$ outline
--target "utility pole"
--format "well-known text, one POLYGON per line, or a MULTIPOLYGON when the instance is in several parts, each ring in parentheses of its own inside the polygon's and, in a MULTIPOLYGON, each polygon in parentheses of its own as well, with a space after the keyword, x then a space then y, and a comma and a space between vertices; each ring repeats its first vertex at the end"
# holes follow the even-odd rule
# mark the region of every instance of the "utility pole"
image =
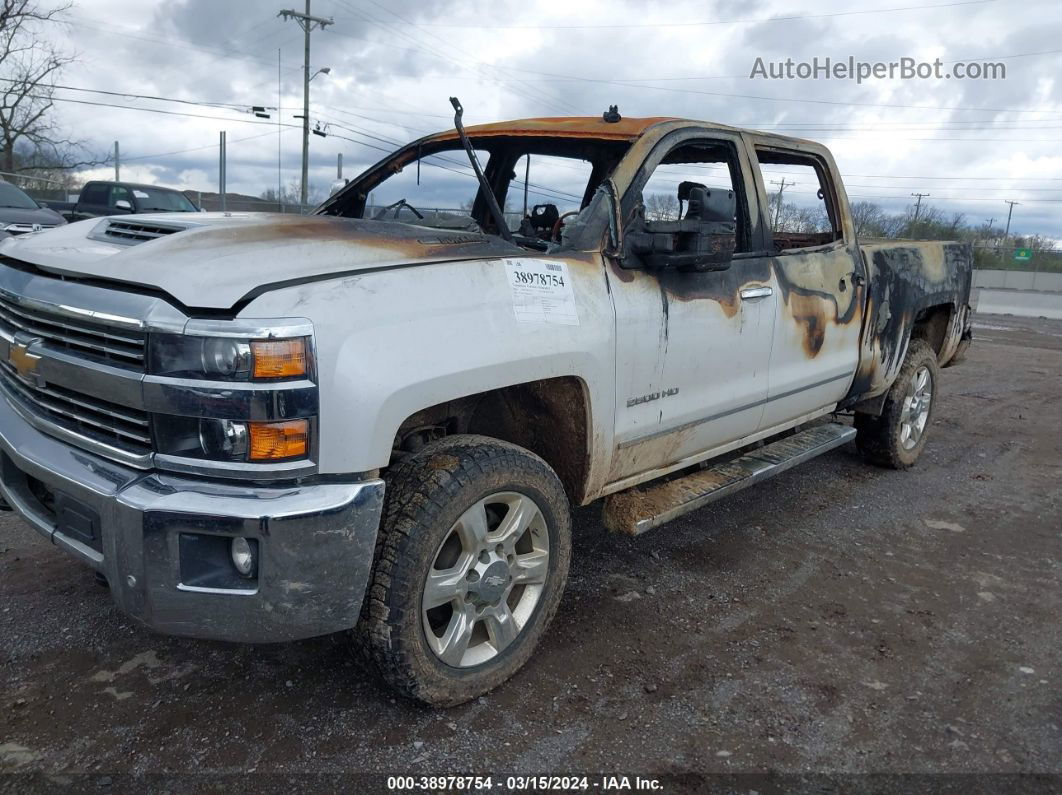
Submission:
POLYGON ((341 152, 337 154, 337 181, 342 181, 343 177, 343 156, 341 152))
POLYGON ((219 144, 219 186, 220 212, 226 212, 226 132, 221 130, 219 144))
POLYGON ((328 25, 334 24, 334 19, 330 18, 316 17, 311 15, 311 0, 306 0, 304 13, 291 10, 281 10, 278 15, 283 17, 287 20, 295 19, 304 31, 304 86, 302 159, 300 201, 304 208, 308 197, 308 158, 309 136, 309 85, 311 77, 310 72, 310 34, 315 27, 322 29, 328 25))
POLYGON ((277 175, 277 193, 276 198, 278 205, 278 211, 283 213, 282 184, 282 104, 281 49, 278 47, 278 103, 277 107, 278 123, 278 136, 277 140, 278 148, 277 175))
POLYGON ((120 182, 120 168, 119 145, 117 139, 114 143, 114 163, 115 181, 120 182))
POLYGON ((777 231, 778 217, 779 219, 783 191, 786 186, 792 187, 797 184, 794 182, 786 183, 784 175, 781 181, 770 180, 770 184, 779 185, 774 216, 772 223, 772 230, 777 231))
POLYGON ((1005 234, 1004 235, 1004 245, 1006 242, 1009 238, 1009 231, 1013 209, 1012 207, 1021 203, 1015 201, 1005 200, 1005 201, 1009 206, 1008 211, 1008 215, 1005 234))
POLYGON ((912 193, 911 195, 917 198, 916 207, 914 213, 914 217, 912 222, 912 226, 917 223, 921 204, 922 198, 931 196, 929 193, 912 193))

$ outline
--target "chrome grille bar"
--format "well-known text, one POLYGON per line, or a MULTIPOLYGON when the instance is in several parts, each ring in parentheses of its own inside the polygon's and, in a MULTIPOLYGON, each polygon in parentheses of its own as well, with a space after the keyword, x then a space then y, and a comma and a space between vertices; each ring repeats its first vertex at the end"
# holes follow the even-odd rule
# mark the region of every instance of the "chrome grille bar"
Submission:
POLYGON ((104 326, 72 319, 64 315, 53 314, 19 305, 0 292, 0 326, 5 326, 11 336, 20 331, 39 337, 48 345, 98 357, 112 363, 142 368, 144 361, 144 334, 126 330, 116 331, 104 326))
POLYGON ((10 394, 19 399, 27 410, 74 431, 115 446, 134 454, 145 454, 151 451, 150 422, 147 413, 88 397, 54 385, 38 386, 29 384, 20 379, 12 366, 5 362, 0 362, 0 381, 10 394))

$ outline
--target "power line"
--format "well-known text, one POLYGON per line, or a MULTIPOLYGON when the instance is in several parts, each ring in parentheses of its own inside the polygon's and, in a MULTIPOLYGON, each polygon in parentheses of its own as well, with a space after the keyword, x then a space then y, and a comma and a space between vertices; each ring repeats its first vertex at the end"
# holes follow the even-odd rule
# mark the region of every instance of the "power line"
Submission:
MULTIPOLYGON (((1062 129, 1062 125, 1054 124, 1055 119, 1029 120, 1029 123, 1044 122, 1046 126, 1029 126, 1003 120, 964 121, 958 120, 945 122, 936 126, 929 125, 893 126, 894 131, 962 131, 993 130, 1009 131, 1026 130, 1047 130, 1062 129), (975 127, 971 125, 989 125, 982 127, 975 127), (951 125, 965 125, 959 128, 951 125)), ((187 99, 90 88, 57 84, 42 84, 37 87, 118 97, 141 99, 223 109, 249 109, 254 106, 249 104, 187 99)), ((745 128, 768 131, 821 132, 878 132, 876 127, 846 127, 810 123, 768 124, 748 123, 745 128)), ((331 108, 336 112, 386 124, 390 123, 352 113, 338 108, 331 108)), ((3 82, 14 83, 20 82, 9 78, 0 78, 3 82)), ((892 122, 891 125, 900 125, 904 122, 892 122)), ((904 140, 931 140, 914 138, 904 140)), ((436 118, 449 118, 441 115, 436 118)), ((964 140, 960 139, 941 139, 946 140, 964 140)))
MULTIPOLYGON (((159 153, 155 153, 146 155, 128 156, 123 157, 123 163, 128 161, 154 159, 192 152, 218 148, 220 143, 213 144, 159 153)), ((228 144, 243 142, 273 135, 273 130, 267 132, 227 141, 228 144)))
POLYGON ((98 101, 82 100, 65 97, 51 97, 27 94, 26 96, 58 102, 105 107, 176 116, 217 120, 245 124, 252 124, 276 126, 272 121, 256 121, 252 119, 244 119, 211 115, 197 114, 154 108, 149 108, 116 104, 98 101))
MULTIPOLYGON (((191 100, 173 97, 166 97, 154 95, 146 95, 127 92, 122 92, 57 84, 36 84, 34 88, 43 88, 86 93, 100 94, 110 96, 170 102, 199 106, 219 108, 248 109, 253 106, 246 104, 217 102, 198 100, 191 100)), ((9 78, 0 78, 0 81, 17 84, 23 82, 9 78)))
MULTIPOLYGON (((284 124, 275 125, 271 122, 259 121, 202 114, 196 114, 152 108, 137 107, 110 103, 59 97, 53 97, 56 101, 170 115, 183 117, 211 119, 246 124, 254 124, 295 129, 298 125, 284 124)), ((896 179, 921 181, 960 180, 1023 182, 1039 181, 1062 182, 1062 178, 1048 177, 1008 177, 926 176, 862 174, 847 174, 845 178, 896 179)), ((388 144, 392 147, 401 145, 399 142, 355 128, 333 122, 332 123, 354 134, 388 144)), ((127 160, 141 160, 215 147, 194 147, 190 149, 154 155, 142 155, 125 159, 127 160)), ((334 134, 333 136, 379 151, 390 153, 394 148, 386 148, 369 144, 364 141, 334 134)), ((987 199, 967 197, 946 197, 950 201, 983 201, 987 199)), ((876 198, 891 199, 903 197, 891 196, 860 196, 864 198, 876 198)), ((1021 188, 1027 191, 1047 191, 1052 189, 1044 188, 1021 188)), ((107 92, 119 96, 137 96, 118 92, 107 92)), ((887 188, 900 186, 865 186, 849 185, 853 187, 883 187, 887 188)), ((1051 202, 1055 200, 1030 200, 1030 203, 1051 202)), ((993 186, 986 186, 980 190, 992 190, 993 186)), ((157 97, 167 101, 174 98, 157 97)), ((248 140, 258 135, 238 140, 248 140)), ((860 194, 849 194, 856 197, 860 194)), ((975 139, 981 141, 986 139, 975 139)))
MULTIPOLYGON (((53 97, 53 101, 104 107, 185 117, 218 120, 244 124, 252 124, 277 126, 271 122, 203 114, 196 114, 153 108, 138 107, 97 101, 81 100, 64 97, 53 97)), ((1062 181, 1062 178, 1048 177, 1002 177, 930 176, 849 174, 845 177, 917 180, 974 180, 997 181, 1062 181)), ((955 139, 981 142, 987 139, 980 138, 976 139, 955 139)), ((378 138, 379 140, 398 145, 394 140, 378 138)), ((122 96, 133 96, 119 92, 110 92, 122 96)), ((284 124, 285 127, 296 127, 297 125, 284 124)), ((927 140, 953 140, 939 138, 927 140)), ((364 136, 368 134, 357 131, 364 136)))

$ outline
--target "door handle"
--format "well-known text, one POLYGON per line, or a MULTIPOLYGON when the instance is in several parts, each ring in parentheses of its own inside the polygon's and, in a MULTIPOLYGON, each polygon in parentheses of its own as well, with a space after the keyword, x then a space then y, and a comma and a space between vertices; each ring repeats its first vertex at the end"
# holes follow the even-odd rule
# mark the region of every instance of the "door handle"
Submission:
POLYGON ((740 291, 740 297, 744 300, 758 300, 773 295, 773 289, 768 286, 763 287, 749 288, 740 291))

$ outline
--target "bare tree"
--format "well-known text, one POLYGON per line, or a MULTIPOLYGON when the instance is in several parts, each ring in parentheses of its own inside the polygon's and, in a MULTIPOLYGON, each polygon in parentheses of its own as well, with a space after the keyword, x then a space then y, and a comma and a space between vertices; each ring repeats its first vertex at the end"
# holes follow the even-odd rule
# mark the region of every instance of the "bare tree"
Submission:
POLYGON ((45 5, 35 0, 0 0, 0 169, 9 172, 66 169, 98 164, 100 160, 78 160, 77 153, 82 144, 63 136, 52 117, 54 102, 54 84, 64 67, 77 60, 74 55, 62 52, 40 33, 42 28, 59 23, 71 4, 45 5))
POLYGON ((799 233, 814 233, 829 230, 831 225, 824 207, 820 206, 802 206, 789 202, 784 202, 776 208, 774 216, 774 231, 778 232, 799 233))
POLYGON ((651 193, 645 200, 646 217, 650 220, 661 221, 678 220, 679 206, 676 196, 669 193, 651 193))

